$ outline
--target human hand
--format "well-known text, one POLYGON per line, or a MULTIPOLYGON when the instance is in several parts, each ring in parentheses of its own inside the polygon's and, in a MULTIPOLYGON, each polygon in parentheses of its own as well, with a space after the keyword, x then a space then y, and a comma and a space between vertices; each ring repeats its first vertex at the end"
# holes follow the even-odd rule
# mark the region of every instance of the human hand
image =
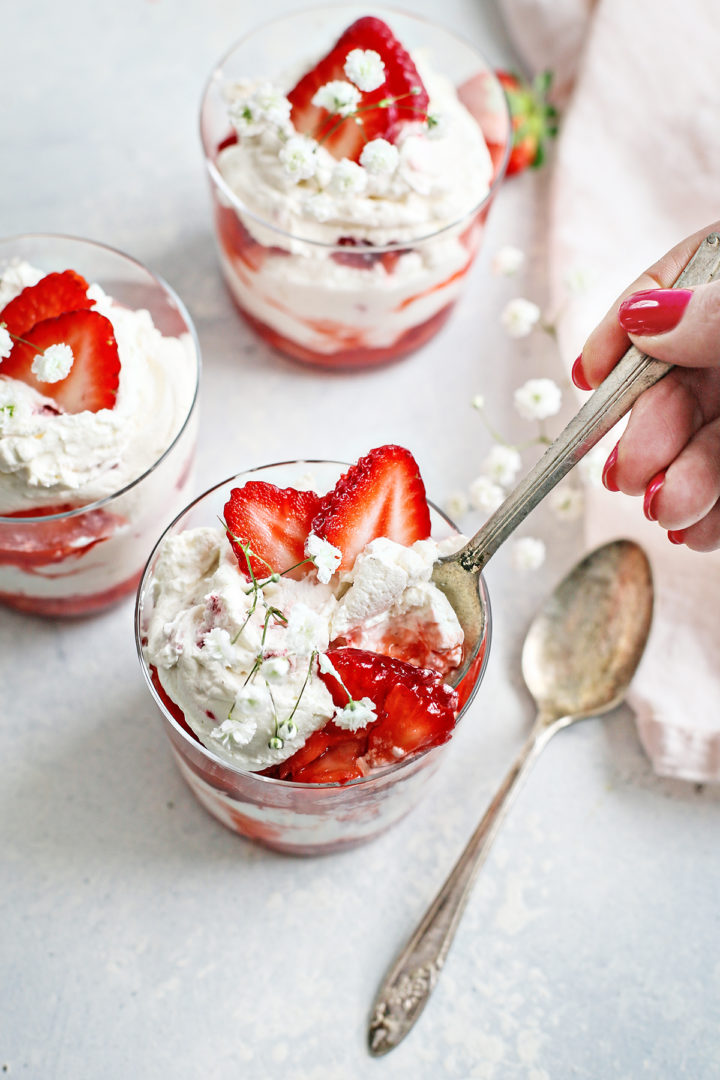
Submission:
POLYGON ((573 381, 580 389, 593 389, 604 379, 627 349, 630 341, 647 354, 678 366, 636 400, 624 433, 606 462, 602 480, 609 490, 644 496, 644 511, 649 520, 658 521, 672 543, 683 543, 696 551, 708 551, 720 547, 720 281, 685 289, 670 288, 705 236, 720 229, 719 221, 683 240, 628 287, 588 339, 572 370, 573 381))

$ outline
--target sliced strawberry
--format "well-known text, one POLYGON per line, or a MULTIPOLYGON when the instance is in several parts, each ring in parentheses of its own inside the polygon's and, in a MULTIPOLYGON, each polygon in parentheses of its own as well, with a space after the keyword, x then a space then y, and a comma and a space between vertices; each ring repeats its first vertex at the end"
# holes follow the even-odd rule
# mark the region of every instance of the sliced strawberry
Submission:
POLYGON ((340 568, 344 570, 351 567, 360 551, 374 538, 385 537, 407 546, 430 535, 430 517, 424 485, 417 464, 409 451, 397 445, 386 445, 372 450, 354 465, 340 478, 332 492, 325 496, 311 527, 314 532, 342 551, 343 556, 340 568))
POLYGON ((96 312, 88 310, 76 310, 38 323, 24 335, 22 342, 15 342, 9 357, 2 361, 0 373, 25 382, 44 395, 51 398, 67 413, 76 413, 87 410, 93 412, 114 406, 119 381, 120 363, 117 344, 112 325, 108 319, 96 312), (74 360, 68 376, 56 382, 40 381, 32 371, 32 365, 37 356, 51 346, 64 343, 72 349, 74 360))
POLYGON ((360 760, 367 750, 368 737, 366 731, 350 732, 338 728, 330 721, 323 729, 312 734, 301 748, 287 760, 267 770, 266 774, 276 778, 308 783, 343 783, 363 775, 363 768, 360 760))
POLYGON ((338 160, 344 157, 357 161, 366 142, 379 137, 394 142, 405 121, 424 119, 428 105, 428 96, 412 59, 395 37, 387 24, 375 17, 365 17, 357 20, 346 29, 330 52, 309 72, 302 78, 288 95, 292 108, 291 118, 296 130, 319 140, 338 160), (385 82, 375 90, 362 94, 357 115, 343 118, 311 103, 313 96, 325 84, 332 81, 349 81, 344 69, 348 53, 354 49, 372 49, 380 55, 385 65, 385 82), (387 98, 400 100, 381 105, 387 98))
MULTIPOLYGON (((367 651, 350 648, 328 650, 328 655, 353 700, 368 697, 373 701, 379 719, 367 729, 368 741, 367 763, 374 767, 396 761, 400 757, 447 741, 454 727, 458 704, 457 692, 445 684, 438 673, 429 669, 419 668, 400 660, 367 651)), ((343 707, 347 702, 347 694, 332 675, 321 675, 336 704, 343 707)))
MULTIPOLYGON (((230 536, 230 541, 242 571, 248 576, 247 560, 240 544, 248 544, 254 554, 250 561, 254 575, 263 578, 273 571, 282 572, 304 559, 304 546, 320 504, 320 497, 312 491, 298 491, 292 488, 282 489, 264 481, 248 481, 242 488, 233 488, 224 509, 225 520, 230 536)), ((297 578, 312 568, 305 566, 289 575, 297 578)))
POLYGON ((545 161, 545 140, 557 134, 557 111, 547 100, 553 76, 549 71, 536 77, 532 84, 528 84, 514 74, 498 70, 497 76, 507 96, 513 128, 513 141, 506 172, 508 176, 530 167, 538 167, 545 161))
POLYGON ((8 331, 15 336, 24 337, 37 323, 71 311, 91 308, 95 302, 87 297, 88 284, 83 277, 71 270, 58 273, 52 273, 47 275, 34 285, 26 287, 0 311, 0 324, 4 323, 8 331))
POLYGON ((108 539, 121 527, 126 524, 124 519, 103 509, 92 510, 85 513, 59 519, 41 520, 49 515, 65 513, 75 508, 71 505, 64 504, 20 511, 5 516, 12 518, 39 518, 31 524, 19 519, 14 525, 5 521, 0 529, 0 565, 10 565, 19 567, 29 573, 35 572, 35 568, 42 567, 82 556, 98 543, 108 539))

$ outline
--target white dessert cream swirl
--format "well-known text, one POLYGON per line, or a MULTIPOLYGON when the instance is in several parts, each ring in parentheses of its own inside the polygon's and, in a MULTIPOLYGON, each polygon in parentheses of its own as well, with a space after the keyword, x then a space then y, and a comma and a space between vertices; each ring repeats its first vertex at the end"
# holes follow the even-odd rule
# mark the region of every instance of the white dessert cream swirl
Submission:
POLYGON ((404 620, 407 632, 422 633, 448 669, 458 661, 464 635, 448 601, 429 579, 438 555, 458 546, 457 536, 439 544, 427 539, 407 547, 383 538, 372 540, 356 559, 352 570, 329 584, 321 584, 314 573, 297 581, 284 576, 261 587, 262 601, 242 574, 222 528, 204 527, 184 531, 165 540, 152 573, 152 613, 146 628, 145 661, 156 670, 164 691, 183 713, 190 728, 210 751, 241 770, 258 771, 286 760, 301 747, 309 736, 337 716, 337 709, 317 669, 316 659, 334 643, 351 641, 362 649, 377 645, 404 620), (279 620, 267 614, 273 608, 283 614, 279 620))

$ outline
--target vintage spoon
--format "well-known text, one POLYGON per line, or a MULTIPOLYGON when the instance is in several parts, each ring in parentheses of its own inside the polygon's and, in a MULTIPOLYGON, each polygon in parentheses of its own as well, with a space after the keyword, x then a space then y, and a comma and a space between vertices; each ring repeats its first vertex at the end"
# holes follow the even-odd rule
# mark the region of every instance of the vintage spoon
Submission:
MULTIPOLYGON (((448 681, 456 686, 467 672, 483 640, 485 616, 478 589, 478 576, 496 550, 533 509, 586 453, 626 414, 640 394, 667 374, 673 365, 651 358, 632 346, 536 464, 470 541, 460 550, 434 564, 433 581, 447 595, 463 629, 465 642, 462 665, 449 676, 448 681)), ((705 238, 674 284, 673 288, 698 285, 710 281, 720 273, 720 235, 713 233, 705 238)))
POLYGON ((537 706, 537 718, 527 740, 441 890, 386 977, 377 996, 369 1026, 369 1050, 376 1057, 394 1048, 410 1032, 437 982, 477 874, 485 860, 505 814, 538 755, 556 732, 580 719, 603 714, 622 701, 643 652, 650 627, 653 602, 652 576, 647 558, 640 547, 630 540, 619 540, 601 546, 585 557, 556 588, 528 630, 522 654, 522 673, 537 706))

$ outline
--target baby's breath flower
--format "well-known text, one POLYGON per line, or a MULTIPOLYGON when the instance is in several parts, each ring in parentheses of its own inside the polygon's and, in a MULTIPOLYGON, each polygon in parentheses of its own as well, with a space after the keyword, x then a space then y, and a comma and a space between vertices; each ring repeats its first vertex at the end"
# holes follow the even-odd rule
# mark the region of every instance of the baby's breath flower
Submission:
POLYGON ((399 152, 395 146, 383 138, 377 138, 368 142, 364 147, 360 155, 360 164, 368 170, 372 175, 388 175, 394 172, 399 162, 399 152))
POLYGON ((497 276, 512 276, 523 267, 526 258, 524 251, 514 246, 506 245, 498 249, 492 261, 492 272, 497 276))
POLYGON ((203 638, 203 647, 211 658, 222 663, 227 667, 232 666, 235 655, 229 632, 225 629, 220 627, 215 627, 206 633, 203 638))
POLYGON ((318 580, 323 583, 328 583, 342 560, 342 552, 327 541, 311 532, 306 541, 304 551, 306 556, 311 559, 317 570, 318 580))
POLYGON ((312 99, 312 104, 318 107, 326 109, 329 113, 346 117, 354 113, 360 101, 361 95, 357 87, 348 82, 336 80, 325 84, 318 89, 312 99))
POLYGON ((8 331, 4 325, 0 325, 0 361, 8 357, 9 356, 13 346, 13 341, 8 331))
POLYGON ((298 602, 292 608, 288 617, 285 639, 286 645, 289 651, 300 656, 309 656, 315 650, 324 650, 328 643, 328 627, 327 620, 302 602, 298 602))
POLYGON ((579 265, 572 268, 565 276, 564 283, 569 292, 574 295, 580 295, 587 291, 593 283, 595 279, 595 275, 592 269, 588 267, 579 265))
POLYGON ((446 136, 451 126, 451 120, 446 114, 438 113, 428 113, 426 118, 427 124, 427 136, 431 139, 439 139, 446 136))
POLYGON ((252 717, 269 713, 272 709, 272 703, 267 686, 260 682, 251 681, 242 686, 237 694, 231 712, 241 718, 252 717))
POLYGON ((582 488, 565 484, 558 487, 550 494, 549 503, 552 511, 558 520, 571 523, 581 517, 584 507, 584 493, 582 488))
POLYGON ((31 371, 40 382, 54 383, 66 378, 70 372, 75 359, 72 349, 67 344, 56 344, 50 346, 42 353, 36 356, 31 365, 31 371))
POLYGON ((260 117, 255 115, 251 98, 247 97, 241 97, 231 103, 228 108, 228 115, 231 123, 240 136, 253 136, 259 134, 263 127, 260 117))
POLYGON ((540 308, 534 303, 524 298, 515 298, 506 304, 501 314, 501 323, 509 335, 514 338, 521 338, 529 335, 541 316, 540 308))
POLYGON ((522 466, 522 460, 518 450, 514 447, 497 444, 491 449, 481 465, 482 472, 496 483, 502 486, 507 486, 513 483, 522 466))
POLYGON ((557 414, 561 406, 562 397, 560 389, 554 381, 548 378, 539 378, 529 380, 514 392, 514 403, 517 411, 526 420, 541 420, 557 414))
POLYGON ((269 683, 279 683, 283 681, 287 675, 290 669, 290 662, 286 657, 270 657, 263 661, 259 670, 261 676, 269 683))
POLYGON ((281 92, 278 88, 269 83, 263 83, 253 92, 252 99, 255 114, 269 125, 282 127, 286 124, 290 117, 292 107, 290 102, 281 92))
POLYGON ((451 493, 446 499, 444 507, 448 516, 454 520, 461 517, 466 514, 469 508, 469 500, 465 493, 460 491, 456 491, 451 493))
POLYGON ((380 87, 385 81, 385 65, 380 55, 374 50, 353 49, 348 53, 344 66, 344 71, 350 81, 356 85, 362 92, 370 92, 380 87))
POLYGON ((317 221, 323 223, 331 219, 335 212, 335 203, 328 195, 321 192, 314 194, 304 202, 303 208, 307 215, 313 218, 317 221))
POLYGON ((364 191, 367 184, 367 173, 361 166, 348 159, 341 159, 334 168, 330 183, 331 189, 338 194, 360 194, 364 191))
POLYGON ((346 730, 353 731, 366 726, 377 719, 377 713, 373 701, 366 696, 359 700, 350 700, 344 708, 337 707, 333 719, 335 725, 346 730))
POLYGON ((475 394, 471 400, 472 407, 478 411, 482 411, 485 406, 485 397, 481 394, 475 394))
POLYGON ((226 747, 247 745, 251 741, 257 730, 257 724, 254 719, 246 719, 240 720, 229 718, 210 732, 211 738, 216 740, 226 747))
POLYGON ((530 571, 538 569, 545 562, 546 549, 543 541, 535 538, 526 537, 514 541, 511 550, 511 562, 514 569, 521 571, 530 571))
POLYGON ((470 484, 469 493, 470 502, 473 508, 490 513, 494 512, 503 502, 505 495, 503 489, 486 476, 480 475, 470 484))
POLYGON ((283 739, 277 736, 272 736, 268 741, 268 746, 270 749, 279 750, 283 749, 284 743, 283 739))
POLYGON ((282 722, 278 725, 277 734, 283 740, 290 739, 297 735, 298 730, 296 725, 293 720, 289 719, 282 722))
POLYGON ((296 183, 311 178, 315 173, 317 164, 316 151, 317 143, 305 135, 297 135, 288 139, 279 152, 279 158, 284 168, 285 173, 296 183))

